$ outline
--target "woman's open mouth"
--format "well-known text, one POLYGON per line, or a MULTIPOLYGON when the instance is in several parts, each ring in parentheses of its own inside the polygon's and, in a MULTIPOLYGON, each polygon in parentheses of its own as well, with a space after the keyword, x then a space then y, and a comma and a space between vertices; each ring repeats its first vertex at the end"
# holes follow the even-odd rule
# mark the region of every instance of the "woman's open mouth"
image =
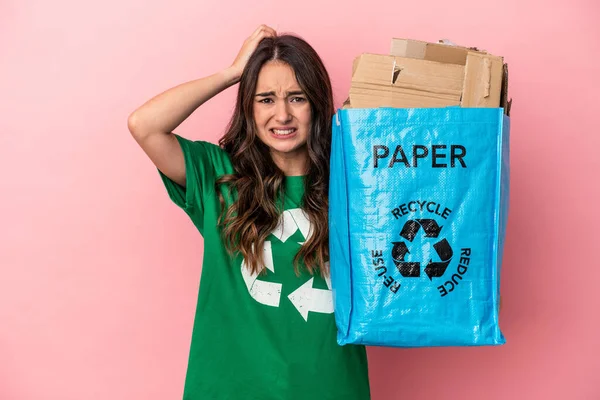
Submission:
POLYGON ((286 138, 291 137, 296 135, 297 129, 295 128, 282 129, 278 129, 272 128, 274 129, 270 129, 270 131, 274 137, 281 138, 286 138))

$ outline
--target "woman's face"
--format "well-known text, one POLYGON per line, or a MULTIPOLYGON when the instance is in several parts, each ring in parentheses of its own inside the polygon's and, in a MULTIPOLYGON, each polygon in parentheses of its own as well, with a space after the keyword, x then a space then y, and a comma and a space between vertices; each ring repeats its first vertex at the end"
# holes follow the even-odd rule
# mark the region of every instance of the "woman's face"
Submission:
POLYGON ((270 61, 265 64, 259 72, 253 106, 254 118, 259 139, 270 148, 271 154, 277 164, 279 160, 306 159, 308 154, 306 145, 311 125, 311 107, 306 96, 297 82, 294 71, 288 64, 278 61, 270 61))

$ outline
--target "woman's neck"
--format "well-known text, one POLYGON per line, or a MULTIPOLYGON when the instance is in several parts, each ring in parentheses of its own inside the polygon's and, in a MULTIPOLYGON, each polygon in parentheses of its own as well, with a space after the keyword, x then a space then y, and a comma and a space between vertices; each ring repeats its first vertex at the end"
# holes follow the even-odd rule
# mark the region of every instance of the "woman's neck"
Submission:
POLYGON ((295 176, 306 175, 307 171, 308 163, 308 151, 298 151, 300 152, 289 153, 285 153, 271 152, 272 159, 275 163, 283 172, 287 176, 295 176))

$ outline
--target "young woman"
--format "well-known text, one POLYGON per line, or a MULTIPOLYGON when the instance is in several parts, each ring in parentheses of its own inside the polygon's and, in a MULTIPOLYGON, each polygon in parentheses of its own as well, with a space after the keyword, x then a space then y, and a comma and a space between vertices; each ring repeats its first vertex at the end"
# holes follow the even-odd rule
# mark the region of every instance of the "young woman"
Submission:
POLYGON ((204 259, 183 398, 190 400, 229 399, 285 400, 370 399, 365 347, 359 346, 337 346, 328 266, 328 191, 331 124, 334 108, 329 76, 319 56, 304 40, 288 35, 278 36, 272 28, 262 25, 246 40, 232 65, 219 73, 177 86, 149 100, 129 117, 128 124, 133 137, 156 166, 171 199, 187 213, 204 238, 204 259), (191 141, 171 132, 199 106, 228 87, 239 82, 239 90, 234 113, 227 131, 217 146, 203 141, 191 141))

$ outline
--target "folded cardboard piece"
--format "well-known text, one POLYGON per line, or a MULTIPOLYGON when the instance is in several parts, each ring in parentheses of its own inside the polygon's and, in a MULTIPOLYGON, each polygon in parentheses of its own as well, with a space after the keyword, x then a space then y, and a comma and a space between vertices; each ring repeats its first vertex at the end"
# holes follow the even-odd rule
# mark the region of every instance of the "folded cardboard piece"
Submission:
POLYGON ((342 108, 365 108, 388 107, 410 108, 455 106, 470 107, 504 107, 506 115, 510 114, 511 100, 508 99, 508 69, 502 58, 477 49, 439 43, 431 43, 414 40, 393 38, 391 44, 390 55, 363 54, 354 59, 350 93, 342 108))

